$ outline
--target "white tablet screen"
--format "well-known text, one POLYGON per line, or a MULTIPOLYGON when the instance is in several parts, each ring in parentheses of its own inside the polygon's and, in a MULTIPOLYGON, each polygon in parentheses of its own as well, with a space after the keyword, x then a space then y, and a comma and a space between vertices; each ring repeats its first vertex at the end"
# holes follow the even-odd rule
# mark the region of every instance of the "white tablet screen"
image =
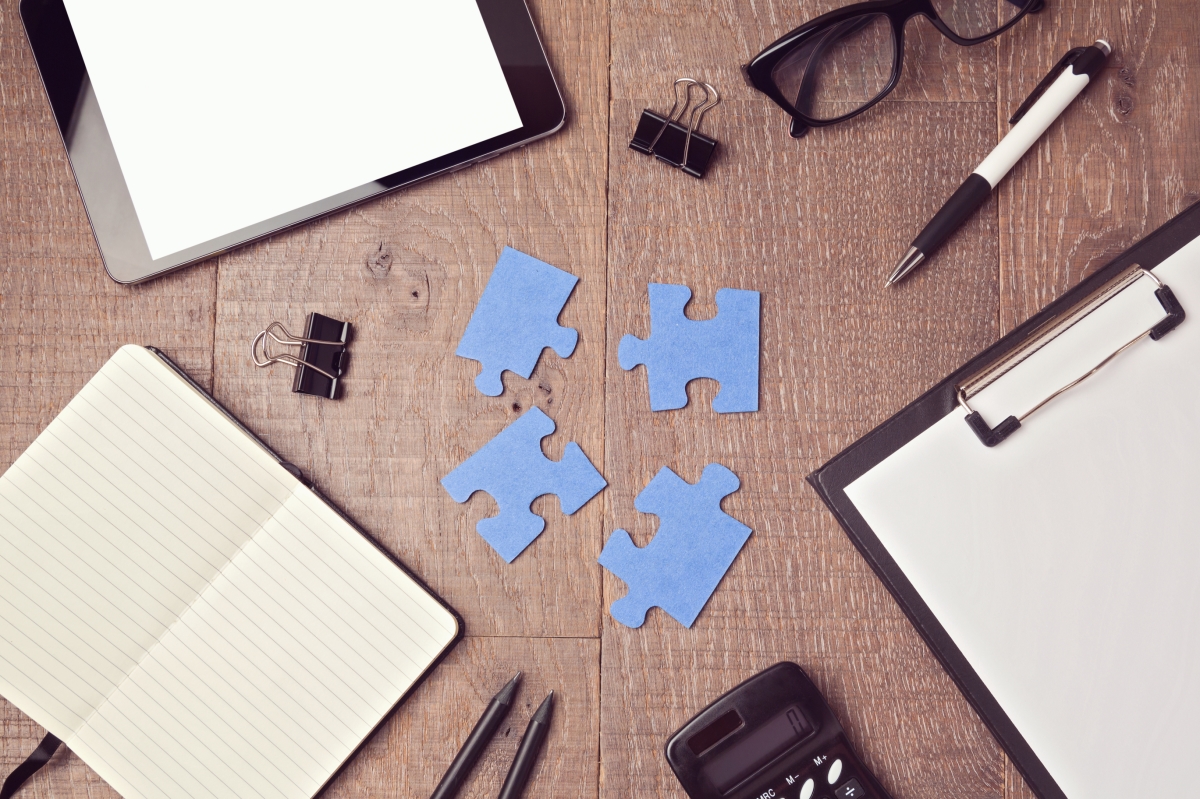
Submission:
POLYGON ((518 128, 522 124, 475 0, 191 0, 64 0, 151 255, 158 259, 518 128))

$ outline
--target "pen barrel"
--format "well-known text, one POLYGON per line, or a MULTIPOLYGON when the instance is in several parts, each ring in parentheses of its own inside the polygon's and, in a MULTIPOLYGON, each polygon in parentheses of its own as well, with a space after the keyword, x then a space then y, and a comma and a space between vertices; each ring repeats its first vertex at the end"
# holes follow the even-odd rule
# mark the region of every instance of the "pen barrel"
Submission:
POLYGON ((1046 90, 1019 120, 974 172, 982 176, 994 187, 1004 178, 1013 167, 1041 137, 1050 126, 1088 85, 1090 81, 1090 75, 1086 73, 1077 73, 1072 69, 1066 69, 1046 90))
POLYGON ((507 714, 512 705, 493 701, 473 729, 431 796, 431 799, 450 799, 456 794, 462 783, 467 777, 492 738, 496 730, 507 714))
POLYGON ((543 742, 549 729, 549 722, 532 721, 523 738, 511 767, 497 799, 519 799, 523 792, 531 772, 536 763, 543 742))
POLYGON ((984 178, 976 173, 972 173, 949 199, 915 239, 912 246, 928 256, 942 244, 959 227, 986 202, 992 191, 992 185, 984 178))

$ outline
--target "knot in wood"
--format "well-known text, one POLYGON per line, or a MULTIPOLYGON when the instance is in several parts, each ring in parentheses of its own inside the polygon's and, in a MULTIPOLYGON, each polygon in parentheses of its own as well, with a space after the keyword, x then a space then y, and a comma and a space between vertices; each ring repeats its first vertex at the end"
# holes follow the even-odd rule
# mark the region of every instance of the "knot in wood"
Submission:
POLYGON ((1134 100, 1128 95, 1123 94, 1116 97, 1114 102, 1117 112, 1122 115, 1127 116, 1131 114, 1134 108, 1134 100))
POLYGON ((386 277, 389 273, 393 262, 393 256, 390 249, 381 244, 378 250, 370 254, 367 258, 366 263, 366 267, 368 271, 373 277, 380 278, 386 277))

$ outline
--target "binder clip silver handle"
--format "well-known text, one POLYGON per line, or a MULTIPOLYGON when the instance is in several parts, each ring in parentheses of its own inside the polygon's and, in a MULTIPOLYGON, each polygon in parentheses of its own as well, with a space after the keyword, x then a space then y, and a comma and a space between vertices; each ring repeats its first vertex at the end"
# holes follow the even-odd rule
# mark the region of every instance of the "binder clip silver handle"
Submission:
POLYGON ((656 158, 697 178, 702 178, 718 144, 716 140, 699 133, 698 128, 705 114, 720 102, 720 95, 712 85, 690 78, 678 78, 673 85, 674 101, 669 112, 664 117, 649 109, 643 111, 630 144, 630 148, 656 158))
POLYGON ((270 339, 284 346, 301 346, 305 344, 341 344, 341 342, 305 338, 292 335, 280 322, 273 322, 254 338, 252 355, 254 363, 257 367, 268 367, 276 363, 283 363, 298 367, 309 367, 332 379, 340 377, 289 353, 271 353, 268 341, 270 339), (259 354, 260 348, 263 356, 260 361, 259 354), (283 335, 277 335, 275 331, 279 331, 283 335))
MULTIPOLYGON (((686 171, 689 164, 691 145, 704 115, 721 101, 716 88, 706 83, 701 85, 705 90, 706 98, 705 102, 693 108, 689 117, 689 121, 683 154, 680 165, 686 171)), ((701 177, 700 173, 692 176, 701 177)), ((704 165, 707 166, 707 157, 704 165)), ((710 153, 708 158, 712 158, 710 153)))
POLYGON ((351 325, 313 312, 309 317, 306 327, 307 337, 293 335, 278 321, 272 322, 252 340, 252 361, 256 367, 268 367, 277 363, 284 363, 296 367, 296 375, 292 391, 336 399, 344 370, 351 325), (272 342, 287 347, 301 347, 300 354, 272 351, 272 342))
POLYGON ((666 131, 670 123, 677 123, 681 120, 682 116, 692 104, 691 95, 694 87, 700 87, 704 91, 703 85, 693 78, 678 78, 673 85, 674 102, 672 106, 647 149, 647 154, 653 154, 654 150, 664 131, 666 131), (680 85, 685 86, 682 106, 680 100, 680 85))

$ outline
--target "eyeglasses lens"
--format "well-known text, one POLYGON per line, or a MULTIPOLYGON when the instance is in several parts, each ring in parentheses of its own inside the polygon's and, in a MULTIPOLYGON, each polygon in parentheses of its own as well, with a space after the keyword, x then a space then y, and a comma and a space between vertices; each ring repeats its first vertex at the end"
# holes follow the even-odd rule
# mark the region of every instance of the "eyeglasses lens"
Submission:
POLYGON ((817 120, 832 121, 858 110, 872 101, 884 91, 892 75, 895 53, 895 38, 890 18, 884 14, 868 14, 831 25, 805 40, 777 64, 772 73, 775 85, 800 113, 817 120))
POLYGON ((982 37, 994 33, 1009 23, 1036 0, 932 0, 934 9, 950 29, 960 37, 971 39, 982 37))

